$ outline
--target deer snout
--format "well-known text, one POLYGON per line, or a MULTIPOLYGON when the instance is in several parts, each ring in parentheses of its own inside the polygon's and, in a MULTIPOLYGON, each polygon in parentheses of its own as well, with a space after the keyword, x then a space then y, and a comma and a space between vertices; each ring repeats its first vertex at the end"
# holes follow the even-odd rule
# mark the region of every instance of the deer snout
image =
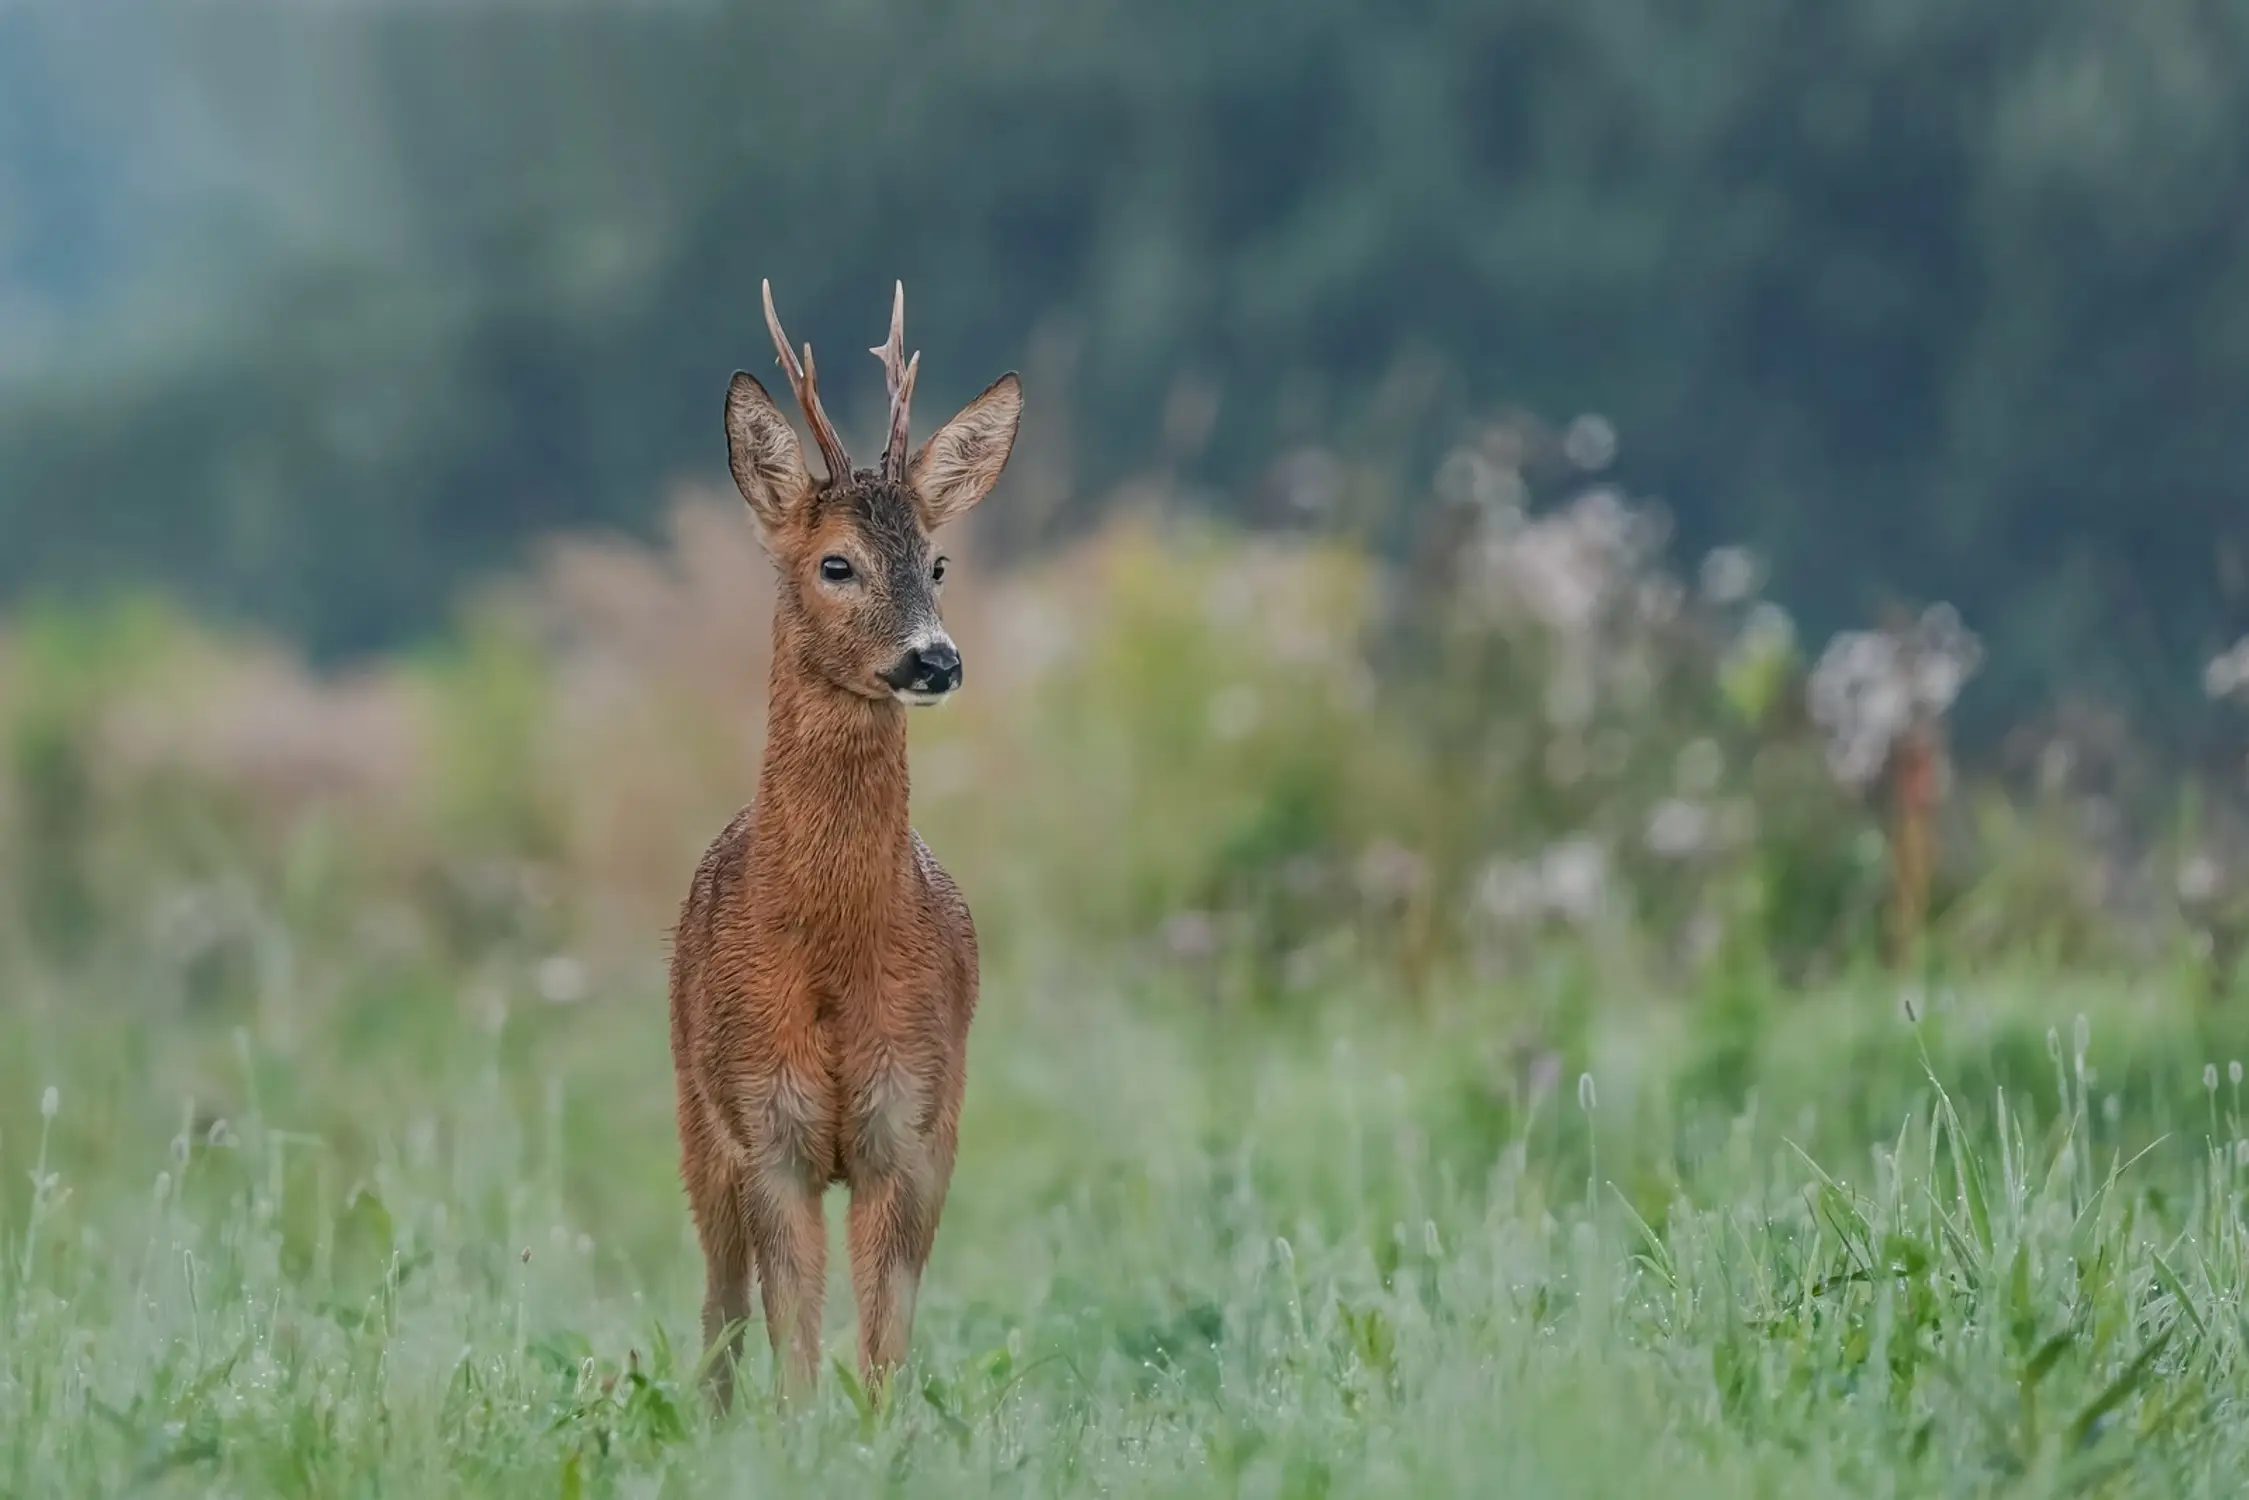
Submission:
POLYGON ((895 692, 911 701, 932 701, 957 689, 962 681, 962 660, 951 640, 940 640, 911 647, 883 677, 895 692))

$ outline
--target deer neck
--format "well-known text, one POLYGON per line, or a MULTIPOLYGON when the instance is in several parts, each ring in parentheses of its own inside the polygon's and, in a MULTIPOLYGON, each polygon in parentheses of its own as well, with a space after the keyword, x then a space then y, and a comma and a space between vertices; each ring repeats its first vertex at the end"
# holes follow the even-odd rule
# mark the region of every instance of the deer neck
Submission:
POLYGON ((911 858, 906 709, 895 701, 869 699, 838 689, 807 668, 783 640, 775 652, 770 683, 767 737, 759 787, 758 840, 781 887, 772 893, 797 921, 831 921, 846 925, 870 921, 888 907, 899 876, 911 858))

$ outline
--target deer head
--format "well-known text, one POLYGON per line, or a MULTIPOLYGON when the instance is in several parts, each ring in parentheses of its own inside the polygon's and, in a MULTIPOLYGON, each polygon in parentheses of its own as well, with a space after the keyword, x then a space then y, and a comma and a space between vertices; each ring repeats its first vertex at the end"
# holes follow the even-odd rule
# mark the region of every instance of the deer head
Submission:
POLYGON ((763 289, 765 317, 785 373, 822 455, 825 478, 813 479, 795 433, 761 384, 744 371, 733 375, 725 405, 730 468, 780 576, 776 649, 791 654, 795 668, 845 693, 918 705, 939 702, 962 682, 962 663, 937 610, 946 563, 931 541, 938 528, 968 512, 991 491, 1007 461, 1018 430, 1022 401, 1016 374, 1004 374, 908 456, 909 409, 920 357, 904 355, 902 283, 895 290, 888 342, 872 351, 883 362, 890 396, 888 439, 879 468, 857 470, 821 403, 811 345, 797 355, 780 325, 768 282, 763 289))

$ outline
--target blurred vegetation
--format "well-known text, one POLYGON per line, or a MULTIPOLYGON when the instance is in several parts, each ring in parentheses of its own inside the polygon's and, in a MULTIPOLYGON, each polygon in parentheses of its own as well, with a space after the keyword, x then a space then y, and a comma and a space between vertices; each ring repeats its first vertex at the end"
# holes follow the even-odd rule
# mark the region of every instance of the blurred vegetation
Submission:
POLYGON ((658 544, 570 538, 480 592, 444 641, 341 678, 258 641, 146 605, 27 615, 0 650, 0 1489, 8 1493, 578 1495, 739 1493, 1368 1495, 1741 1493, 2217 1496, 2239 1489, 2249 1391, 2249 1130, 2242 1097, 2240 826, 2226 800, 2189 790, 2133 808, 2125 749, 2080 726, 2041 730, 2034 778, 1957 777, 1925 950, 1881 970, 1889 818, 1861 745, 1897 726, 1898 688, 1940 702, 1958 682, 1893 681, 1876 631, 1808 653, 1736 551, 1677 577, 1657 517, 1589 469, 1532 485, 1527 459, 1566 438, 1508 421, 1456 449, 1405 566, 1330 536, 1244 532, 1154 495, 1055 557, 1003 571, 964 535, 947 613, 971 667, 964 700, 913 720, 916 820, 976 903, 985 974, 958 1176, 919 1307, 912 1373, 880 1406, 849 1375, 848 1266, 836 1256, 821 1391, 784 1422, 761 1386, 737 1420, 706 1421, 694 1387, 700 1264, 677 1181, 661 937, 698 850, 753 784, 770 578, 732 496, 680 495, 658 544))
POLYGON ((771 578, 732 495, 679 494, 657 542, 568 537, 478 590, 443 639, 339 676, 255 637, 144 603, 26 613, 0 643, 0 1492, 549 1496, 731 1493, 1388 1495, 1543 1494, 2231 1495, 2248 1454, 2249 1140, 2239 982, 2249 838, 2229 797, 2147 772, 2107 721, 2027 724, 2012 748, 2034 771, 1954 776, 1925 946, 1882 968, 1892 816, 1877 767, 1914 704, 1949 705, 1976 658, 1942 610, 1809 650, 1737 549, 1680 570, 1659 514, 1607 482, 1603 445, 1512 418, 1479 426, 1448 454, 1400 564, 1329 531, 1245 531, 1150 489, 1067 549, 1004 569, 964 533, 946 611, 971 666, 963 700, 913 719, 916 821, 976 903, 985 975, 959 1170, 919 1308, 912 1374, 879 1406, 850 1377, 848 1266, 836 1256, 822 1390, 785 1422, 761 1389, 737 1420, 706 1421, 694 1388, 700 1264, 677 1181, 661 938, 698 851, 754 783, 771 578))
MULTIPOLYGON (((1020 363, 1035 395, 1009 545, 1086 533, 1117 478, 1154 473, 1260 524, 1367 472, 1405 501, 1460 422, 1503 396, 1549 411, 1601 410, 1632 437, 1621 472, 1666 501, 1690 545, 1744 541, 1772 560, 1777 591, 1814 636, 1866 620, 1889 594, 1954 600, 1994 646, 1979 710, 2001 725, 2066 691, 2104 696, 2143 716, 2191 708, 2199 663, 2242 631, 2249 293, 2247 10, 2186 0, 1670 5, 1651 0, 1016 4, 422 6, 233 0, 193 6, 30 4, 0 11, 0 581, 8 595, 156 581, 213 610, 347 653, 428 630, 454 591, 554 525, 614 524, 649 535, 662 480, 717 469, 716 395, 728 370, 766 358, 753 287, 771 274, 793 327, 827 350, 870 342, 890 278, 907 280, 933 409, 1020 363)), ((1415 519, 1370 508, 1367 530, 1395 558, 1415 519)), ((876 387, 870 361, 844 404, 865 431, 876 387)))
MULTIPOLYGON (((914 721, 916 822, 972 892, 990 953, 1105 953, 1231 1006, 1267 1006, 1373 974, 1406 1000, 1528 972, 1573 951, 1587 971, 1670 985, 1796 986, 1902 963, 1924 983, 2031 961, 2117 973, 2172 972, 2208 996, 2232 993, 2249 917, 2249 827, 2232 786, 2148 772, 2129 739, 2066 721, 2026 721, 1993 766, 1947 764, 1923 837, 1940 857, 1915 883, 1915 944, 1898 949, 1897 769, 1920 712, 1936 727, 1981 666, 1981 647, 1946 610, 1808 650, 1748 551, 1720 548, 1683 577, 1664 515, 1612 483, 1605 434, 1509 417, 1474 426, 1444 460, 1403 563, 1385 563, 1337 525, 1251 532, 1216 521, 1178 492, 1133 488, 1102 529, 1033 564, 998 565, 974 528, 948 544, 964 564, 947 616, 975 668, 969 704, 914 721)), ((188 985, 256 1005, 262 982, 293 983, 255 935, 275 911, 307 942, 331 932, 450 985, 464 968, 555 961, 565 989, 654 972, 686 869, 753 787, 761 741, 771 575, 732 496, 682 491, 659 542, 559 537, 525 571, 486 582, 444 639, 342 676, 316 672, 288 651, 145 604, 32 612, 1 639, 0 912, 61 973, 132 951, 172 952, 188 985)))
MULTIPOLYGON (((1038 6, 414 3, 0 6, 0 1493, 691 1493, 766 1486, 923 1494, 1956 1493, 2231 1494, 2244 1464, 2249 1153, 2241 1099, 2249 841, 2234 714, 2249 697, 2239 435, 2249 363, 2244 11, 2182 0, 1666 6, 1647 0, 1038 6), (690 1391, 697 1262, 675 1174, 662 941, 696 857, 756 782, 771 574, 716 470, 721 376, 765 359, 760 274, 838 373, 903 274, 935 411, 1020 364, 1033 412, 1002 494, 948 544, 969 692, 912 723, 915 821, 975 903, 986 979, 960 1167, 903 1401, 880 1410, 839 1375, 801 1423, 703 1424, 690 1391)), ((872 426, 873 362, 831 377, 848 427, 872 426)))

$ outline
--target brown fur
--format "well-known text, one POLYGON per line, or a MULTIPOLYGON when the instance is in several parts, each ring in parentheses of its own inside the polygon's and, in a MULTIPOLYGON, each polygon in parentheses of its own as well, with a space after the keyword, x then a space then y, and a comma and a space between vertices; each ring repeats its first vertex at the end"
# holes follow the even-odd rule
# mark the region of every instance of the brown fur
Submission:
MULTIPOLYGON (((707 1263, 704 1331, 717 1401, 728 1402, 754 1279, 785 1390, 807 1389, 815 1378, 826 1272, 825 1189, 849 1186, 848 1242, 864 1378, 876 1389, 906 1357, 917 1291, 951 1179, 978 976, 977 937, 966 901, 908 823, 907 707, 894 683, 917 647, 947 642, 937 618, 931 529, 971 508, 996 481, 1013 441, 1021 400, 1012 374, 995 383, 905 465, 854 471, 839 446, 825 483, 811 479, 794 434, 755 379, 736 374, 726 404, 731 466, 779 573, 766 750, 755 798, 714 842, 697 870, 676 931, 671 978, 671 1029, 685 1183, 707 1263), (851 582, 830 581, 823 559, 847 560, 851 582)), ((809 357, 791 379, 810 416, 817 401, 809 357)), ((906 422, 893 380, 893 424, 906 422)), ((775 342, 790 359, 767 295, 775 342)))

